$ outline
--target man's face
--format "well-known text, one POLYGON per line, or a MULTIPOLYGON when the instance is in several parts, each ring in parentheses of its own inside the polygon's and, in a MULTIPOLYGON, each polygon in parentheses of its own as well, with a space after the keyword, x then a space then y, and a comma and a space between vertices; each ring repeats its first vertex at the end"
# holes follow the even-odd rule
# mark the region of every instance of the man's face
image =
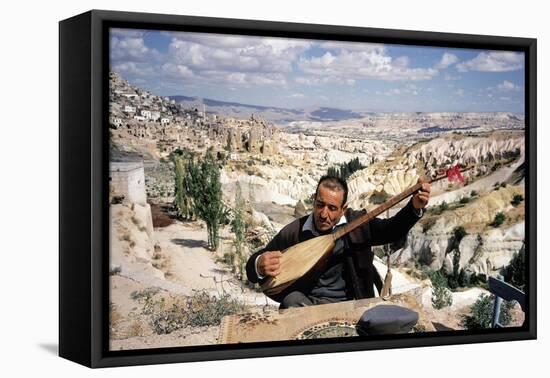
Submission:
POLYGON ((342 206, 344 191, 340 189, 333 190, 322 185, 320 185, 318 189, 316 197, 314 201, 314 206, 313 213, 315 226, 319 232, 328 232, 338 223, 347 206, 342 206))

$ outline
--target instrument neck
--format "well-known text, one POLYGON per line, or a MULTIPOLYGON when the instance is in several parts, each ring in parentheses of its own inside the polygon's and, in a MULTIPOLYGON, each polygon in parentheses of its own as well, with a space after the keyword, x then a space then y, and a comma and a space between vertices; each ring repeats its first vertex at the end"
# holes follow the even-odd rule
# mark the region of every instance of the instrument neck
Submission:
POLYGON ((369 221, 384 212, 411 195, 421 189, 422 183, 417 183, 417 184, 398 194, 392 197, 387 201, 382 204, 371 211, 363 215, 349 223, 335 232, 334 233, 334 241, 342 237, 355 229, 364 223, 369 221))

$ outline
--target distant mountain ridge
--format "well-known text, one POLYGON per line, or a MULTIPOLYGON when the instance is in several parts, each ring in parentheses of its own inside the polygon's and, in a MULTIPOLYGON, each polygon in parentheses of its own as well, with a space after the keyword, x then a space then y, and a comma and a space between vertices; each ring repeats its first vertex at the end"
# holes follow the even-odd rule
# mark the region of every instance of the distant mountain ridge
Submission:
POLYGON ((234 117, 247 118, 252 114, 260 115, 271 122, 280 122, 284 123, 294 121, 315 121, 322 122, 361 118, 363 114, 344 109, 325 107, 314 107, 310 109, 293 109, 269 106, 246 104, 235 102, 222 101, 208 98, 195 97, 180 95, 168 96, 168 97, 185 107, 197 107, 199 111, 205 106, 207 112, 230 117, 234 117))
POLYGON ((440 121, 449 122, 460 120, 474 119, 479 122, 489 119, 498 119, 517 124, 524 122, 524 115, 507 112, 386 112, 356 111, 332 107, 315 107, 299 109, 294 109, 271 106, 249 104, 212 99, 195 96, 174 95, 168 97, 186 108, 196 108, 201 112, 205 106, 207 112, 229 117, 242 118, 249 118, 252 114, 261 116, 270 122, 283 124, 295 121, 326 122, 335 121, 355 120, 367 117, 371 119, 386 118, 414 120, 420 122, 427 122, 426 127, 419 132, 424 133, 436 132, 450 127, 445 127, 432 129, 430 122, 436 122, 440 121))

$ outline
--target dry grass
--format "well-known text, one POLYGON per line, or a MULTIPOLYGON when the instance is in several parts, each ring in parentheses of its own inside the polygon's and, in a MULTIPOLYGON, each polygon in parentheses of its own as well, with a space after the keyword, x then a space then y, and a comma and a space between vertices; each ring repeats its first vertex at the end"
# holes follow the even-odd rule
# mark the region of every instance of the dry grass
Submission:
POLYGON ((131 241, 131 238, 129 232, 126 230, 119 239, 119 240, 129 242, 131 241))
POLYGON ((110 304, 110 311, 109 315, 110 325, 111 327, 115 327, 119 324, 122 319, 122 315, 118 312, 115 304, 111 303, 110 304))
POLYGON ((134 215, 131 219, 132 223, 137 227, 140 232, 145 232, 147 230, 145 226, 141 224, 141 223, 134 215))
POLYGON ((145 333, 145 328, 142 323, 142 322, 138 320, 134 320, 127 328, 126 330, 126 334, 127 338, 134 337, 143 336, 145 333))

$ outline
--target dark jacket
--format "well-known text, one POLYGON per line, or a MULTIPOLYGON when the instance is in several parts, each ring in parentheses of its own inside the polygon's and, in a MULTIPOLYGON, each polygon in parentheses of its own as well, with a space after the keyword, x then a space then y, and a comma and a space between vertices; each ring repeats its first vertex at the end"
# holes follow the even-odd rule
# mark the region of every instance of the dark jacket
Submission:
MULTIPOLYGON (((408 232, 420 218, 414 211, 411 200, 393 217, 386 219, 375 218, 352 231, 344 237, 344 266, 342 274, 345 281, 348 298, 358 299, 375 297, 374 286, 375 284, 379 293, 382 287, 382 281, 373 264, 374 255, 370 246, 387 244, 398 241, 406 236, 408 232)), ((265 247, 251 256, 247 261, 246 268, 248 280, 254 283, 264 283, 259 279, 255 269, 256 258, 262 253, 268 251, 282 251, 296 244, 315 237, 310 231, 302 231, 303 226, 309 215, 305 215, 285 226, 265 247)), ((358 211, 347 209, 345 215, 348 223, 364 214, 366 210, 358 211)))

